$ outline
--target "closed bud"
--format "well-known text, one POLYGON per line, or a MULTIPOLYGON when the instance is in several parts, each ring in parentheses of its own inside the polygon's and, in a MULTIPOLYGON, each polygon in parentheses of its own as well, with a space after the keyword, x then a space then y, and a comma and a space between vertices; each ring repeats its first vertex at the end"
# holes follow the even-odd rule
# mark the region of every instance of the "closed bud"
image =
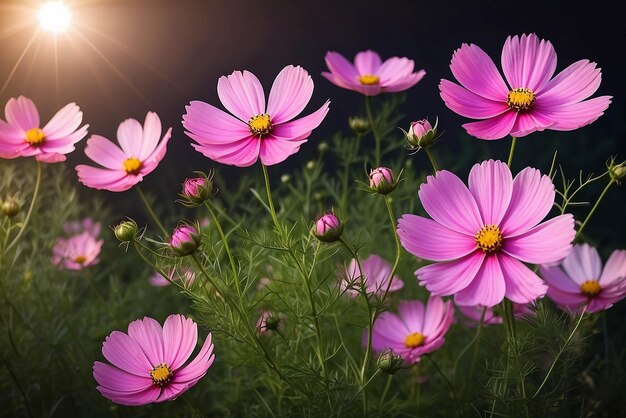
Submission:
POLYGON ((388 374, 392 375, 402 368, 404 362, 402 356, 396 354, 391 350, 385 350, 379 357, 377 360, 377 365, 380 370, 388 374))
POLYGON ((184 256, 191 255, 200 245, 202 236, 197 227, 187 224, 183 224, 174 229, 170 238, 169 243, 171 250, 178 256, 184 256))
POLYGON ((128 242, 134 240, 138 233, 138 226, 136 222, 130 219, 122 222, 114 227, 114 233, 117 239, 123 242, 128 242))
POLYGON ((0 210, 6 217, 12 218, 18 214, 21 208, 19 202, 13 197, 8 197, 7 199, 0 203, 0 210))
POLYGON ((334 242, 340 239, 343 229, 343 224, 337 216, 333 213, 327 213, 317 218, 313 227, 312 232, 317 239, 322 242, 334 242))
POLYGON ((324 153, 328 151, 329 147, 328 143, 324 142, 322 142, 318 144, 318 151, 323 154, 324 153))
POLYGON ((306 163, 306 168, 309 170, 313 170, 315 168, 316 164, 317 163, 313 160, 310 160, 310 161, 306 163))
POLYGON ((377 193, 384 195, 388 194, 393 191, 396 187, 398 182, 393 173, 391 169, 386 167, 380 167, 370 171, 369 178, 369 185, 371 190, 377 193))
POLYGON ((408 132, 405 132, 407 142, 410 149, 414 149, 427 148, 433 145, 439 137, 437 134, 438 119, 436 119, 435 126, 433 127, 428 120, 425 119, 414 122, 412 122, 408 132))
POLYGON ((196 207, 203 204, 207 200, 214 194, 214 190, 212 178, 213 178, 213 173, 211 172, 207 175, 199 171, 200 177, 190 178, 186 179, 182 185, 182 191, 178 195, 182 198, 177 201, 188 207, 196 207))
POLYGON ((291 176, 288 174, 283 174, 280 179, 282 183, 289 183, 291 180, 291 176))
POLYGON ((370 125, 367 119, 362 118, 358 117, 351 117, 348 119, 348 123, 351 129, 356 133, 361 135, 367 133, 370 128, 370 125))
POLYGON ((610 178, 620 184, 626 177, 626 161, 619 164, 615 164, 614 159, 612 159, 608 166, 608 170, 609 172, 610 178))

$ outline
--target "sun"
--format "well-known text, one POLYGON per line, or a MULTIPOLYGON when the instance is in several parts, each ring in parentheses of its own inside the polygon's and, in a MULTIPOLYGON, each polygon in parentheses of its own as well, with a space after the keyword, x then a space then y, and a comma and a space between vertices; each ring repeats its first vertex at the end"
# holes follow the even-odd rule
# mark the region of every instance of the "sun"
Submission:
POLYGON ((44 4, 41 7, 38 14, 38 18, 41 28, 45 30, 57 33, 63 31, 69 26, 71 19, 71 15, 69 10, 61 1, 52 1, 44 4))

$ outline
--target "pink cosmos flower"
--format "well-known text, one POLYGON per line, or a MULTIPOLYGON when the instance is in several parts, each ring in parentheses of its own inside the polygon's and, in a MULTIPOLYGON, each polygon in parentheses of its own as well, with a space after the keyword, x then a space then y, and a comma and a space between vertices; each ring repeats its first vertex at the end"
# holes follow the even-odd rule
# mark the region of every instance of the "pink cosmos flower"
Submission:
POLYGON ((65 223, 63 227, 65 233, 69 235, 73 235, 82 233, 87 232, 91 234, 92 236, 97 237, 99 236, 101 229, 101 224, 88 217, 80 221, 70 221, 65 223))
MULTIPOLYGON (((187 287, 192 286, 195 281, 195 271, 191 268, 184 268, 179 272, 172 270, 168 275, 169 279, 172 281, 180 280, 187 287)), ((170 285, 171 283, 159 273, 155 272, 148 280, 151 285, 157 287, 162 287, 170 285)))
POLYGON ((230 76, 223 76, 219 79, 217 89, 220 100, 224 106, 233 116, 201 101, 192 101, 186 108, 187 112, 183 117, 182 123, 186 130, 186 134, 198 144, 191 144, 196 150, 211 159, 224 164, 246 167, 255 163, 259 157, 264 165, 273 165, 281 162, 298 151, 301 145, 306 142, 312 131, 319 126, 327 114, 329 106, 329 100, 317 111, 300 119, 292 120, 303 111, 311 98, 313 90, 313 82, 307 71, 302 68, 289 65, 280 72, 273 83, 266 106, 264 90, 256 76, 248 71, 234 71, 230 76))
MULTIPOLYGON (((357 261, 352 259, 347 269, 339 274, 340 282, 340 289, 352 297, 358 297, 362 282, 367 293, 375 293, 380 296, 384 294, 387 288, 392 266, 381 257, 375 254, 373 254, 361 261, 362 273, 359 268, 357 261)), ((389 290, 391 292, 401 289, 404 285, 403 281, 396 275, 394 275, 389 290)))
POLYGON ((420 81, 426 73, 423 69, 413 73, 414 61, 404 57, 392 57, 383 62, 379 54, 371 50, 367 50, 356 53, 354 65, 341 54, 331 51, 327 52, 325 59, 329 72, 323 72, 322 75, 335 85, 350 90, 355 91, 367 96, 375 96, 382 93, 391 93, 404 91, 412 87, 420 81))
POLYGON ((587 244, 574 245, 570 254, 562 261, 561 265, 542 265, 539 272, 548 284, 547 294, 557 305, 574 310, 586 304, 588 312, 592 313, 610 308, 613 304, 626 296, 626 250, 617 250, 612 253, 603 269, 601 259, 596 249, 587 244))
POLYGON ((198 336, 197 324, 192 320, 178 314, 168 316, 163 327, 154 319, 147 317, 129 323, 127 334, 119 331, 114 331, 104 340, 102 352, 111 365, 97 361, 93 363, 93 374, 98 384, 97 389, 103 396, 118 404, 136 406, 172 400, 194 385, 205 375, 215 359, 213 352, 212 336, 210 332, 196 358, 185 365, 197 344, 198 336))
MULTIPOLYGON (((464 315, 467 320, 463 322, 468 326, 475 327, 480 323, 484 310, 486 309, 484 318, 483 319, 483 325, 503 324, 503 319, 502 315, 497 309, 485 307, 478 305, 476 306, 459 306, 459 311, 464 315)), ((513 303, 513 312, 515 317, 521 317, 525 315, 531 315, 534 313, 527 304, 521 304, 513 303)))
POLYGON ((76 103, 70 103, 57 112, 45 126, 41 129, 39 114, 33 101, 23 96, 12 98, 6 103, 5 110, 6 122, 0 119, 0 158, 14 159, 12 158, 34 156, 39 161, 49 163, 60 162, 66 159, 65 154, 72 152, 75 148, 74 144, 81 140, 87 133, 88 124, 79 128, 82 121, 82 113, 76 103))
POLYGON ((399 315, 388 312, 384 312, 374 323, 372 334, 372 347, 377 352, 382 352, 386 349, 391 349, 396 355, 401 355, 407 364, 419 362, 422 355, 433 352, 442 346, 445 341, 444 337, 454 319, 454 309, 451 301, 444 302, 440 297, 430 296, 426 308, 422 302, 417 300, 409 301, 400 301, 398 307, 399 315))
POLYGON ((76 166, 79 181, 88 187, 116 192, 128 190, 156 168, 166 153, 166 147, 171 135, 171 128, 169 128, 160 140, 162 130, 161 122, 157 114, 153 112, 148 112, 143 127, 136 119, 127 119, 120 124, 117 131, 117 136, 120 147, 104 137, 97 135, 93 135, 88 139, 85 154, 95 162, 103 166, 103 168, 81 165, 76 166))
POLYGON ((454 173, 443 170, 428 178, 418 191, 423 208, 433 219, 405 213, 398 222, 398 232, 402 244, 407 251, 420 258, 437 262, 415 271, 419 282, 435 295, 454 295, 457 305, 479 305, 491 307, 501 302, 504 297, 516 303, 528 303, 546 294, 547 288, 539 277, 523 263, 539 264, 557 262, 569 253, 575 233, 573 216, 566 213, 539 224, 551 210, 555 199, 555 190, 551 179, 530 167, 524 169, 513 180, 510 170, 504 162, 489 160, 473 166, 469 176, 469 190, 454 173))
POLYGON ((609 95, 586 100, 600 87, 602 73, 595 63, 585 60, 577 61, 553 77, 557 64, 557 55, 551 43, 545 40, 540 40, 535 34, 507 37, 502 52, 502 67, 506 83, 491 59, 479 46, 464 44, 453 55, 450 67, 460 85, 442 78, 440 85, 441 97, 449 108, 462 116, 481 120, 463 125, 470 135, 483 139, 499 139, 509 135, 520 137, 546 129, 565 131, 574 130, 593 122, 601 116, 611 102, 609 95))
POLYGON ((272 336, 274 331, 284 331, 284 315, 279 314, 277 315, 272 312, 267 310, 263 310, 257 322, 256 327, 260 335, 272 336))
POLYGON ((99 261, 98 257, 102 248, 104 240, 98 240, 90 231, 86 231, 80 234, 74 235, 68 238, 59 238, 54 245, 53 252, 52 263, 60 267, 72 270, 79 270, 97 264, 99 261))

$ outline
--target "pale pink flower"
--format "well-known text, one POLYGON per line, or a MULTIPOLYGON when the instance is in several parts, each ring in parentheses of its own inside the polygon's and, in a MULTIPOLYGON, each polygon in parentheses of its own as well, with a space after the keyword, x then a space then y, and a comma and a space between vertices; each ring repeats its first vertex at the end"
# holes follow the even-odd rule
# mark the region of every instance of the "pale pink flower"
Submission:
POLYGON ((398 222, 398 232, 402 244, 406 250, 417 257, 437 262, 416 270, 418 281, 435 295, 455 295, 456 304, 469 306, 480 305, 491 307, 501 302, 505 297, 516 303, 528 303, 546 294, 547 286, 525 263, 536 264, 551 263, 561 260, 569 253, 575 233, 573 216, 569 214, 560 215, 540 224, 548 214, 555 202, 555 190, 551 178, 528 166, 513 179, 508 166, 500 161, 489 160, 473 166, 469 176, 469 188, 454 174, 446 170, 439 171, 420 187, 419 196, 423 207, 433 220, 405 213, 398 222))
POLYGON ((417 300, 407 301, 400 301, 398 306, 399 316, 390 312, 385 312, 375 321, 372 332, 372 348, 377 352, 382 352, 388 348, 396 354, 402 356, 406 364, 418 363, 422 356, 436 350, 442 346, 445 341, 444 337, 454 319, 454 309, 451 301, 444 302, 440 297, 430 296, 426 308, 422 302, 417 300))
POLYGON ((161 139, 162 128, 160 119, 156 113, 148 111, 143 127, 136 119, 127 119, 120 124, 117 131, 119 147, 103 136, 93 135, 87 140, 86 155, 104 168, 81 165, 76 166, 79 180, 84 185, 95 189, 119 192, 127 190, 139 182, 156 168, 165 155, 167 144, 171 136, 171 128, 169 128, 161 139))
POLYGON ((170 281, 174 281, 179 280, 183 283, 185 287, 189 287, 193 285, 196 277, 193 269, 188 267, 189 268, 184 268, 179 271, 173 270, 168 274, 169 281, 160 274, 161 273, 155 272, 148 280, 151 285, 157 287, 162 287, 170 285, 170 281))
POLYGON ((76 143, 82 139, 87 133, 88 124, 80 127, 83 115, 76 103, 70 103, 57 112, 42 129, 38 111, 32 100, 20 95, 17 99, 11 98, 7 103, 5 109, 6 122, 0 119, 0 158, 14 159, 12 158, 34 156, 39 161, 49 163, 60 162, 66 159, 65 155, 73 151, 76 143))
POLYGON ((547 296, 561 307, 576 310, 585 304, 589 313, 596 312, 610 308, 613 304, 626 296, 626 250, 615 250, 611 255, 603 268, 601 259, 596 249, 588 244, 582 244, 573 246, 573 249, 560 265, 541 265, 540 273, 548 285, 547 296))
POLYGON ((191 361, 185 365, 195 348, 198 340, 197 324, 192 320, 177 314, 168 316, 163 327, 154 319, 147 317, 129 323, 127 334, 119 331, 114 331, 105 339, 102 349, 103 355, 111 364, 95 361, 93 367, 93 374, 98 384, 97 389, 103 396, 118 404, 136 406, 152 403, 158 403, 174 399, 194 385, 205 375, 215 359, 213 352, 212 335, 209 333, 198 355, 191 361))
POLYGON ((74 235, 86 232, 90 233, 92 236, 97 237, 99 236, 101 229, 101 225, 99 222, 95 222, 92 218, 87 217, 80 221, 69 221, 64 224, 63 228, 65 233, 69 235, 74 235))
POLYGON ((553 77, 557 64, 557 56, 551 42, 539 39, 535 34, 507 37, 502 52, 502 67, 506 83, 491 59, 479 46, 464 44, 453 55, 450 67, 460 85, 444 79, 440 83, 441 96, 448 107, 460 115, 481 121, 463 124, 469 134, 482 139, 499 139, 509 135, 520 137, 546 129, 565 131, 574 130, 593 122, 601 116, 611 102, 611 96, 602 96, 587 100, 599 88, 601 81, 601 72, 594 62, 583 60, 575 62, 553 77))
POLYGON ((267 277, 263 277, 259 279, 259 280, 256 287, 257 291, 260 291, 268 287, 271 282, 271 280, 267 277))
MULTIPOLYGON (((503 319, 502 312, 495 308, 481 306, 477 305, 478 306, 458 306, 460 312, 464 315, 466 319, 464 322, 467 326, 476 327, 480 322, 484 310, 485 312, 483 321, 483 325, 503 324, 503 319)), ((528 304, 521 304, 513 303, 513 312, 515 317, 518 318, 528 315, 532 315, 533 313, 528 304)))
POLYGON ((423 69, 413 73, 415 62, 405 57, 391 57, 383 62, 379 54, 371 49, 356 54, 353 65, 342 55, 333 51, 326 52, 325 61, 330 72, 323 72, 322 75, 335 85, 350 90, 355 91, 367 96, 375 96, 382 93, 391 93, 404 91, 412 87, 420 81, 426 73, 423 69))
MULTIPOLYGON (((363 272, 359 269, 359 265, 355 259, 351 260, 349 265, 345 271, 339 273, 340 285, 340 289, 352 297, 358 297, 362 285, 367 293, 376 293, 379 297, 384 294, 389 284, 389 279, 392 268, 390 264, 381 257, 375 254, 373 254, 360 262, 363 272)), ((390 293, 400 289, 404 286, 404 282, 395 274, 389 288, 390 293)))
POLYGON ((74 235, 68 238, 58 238, 54 246, 53 251, 52 263, 62 268, 73 270, 79 270, 97 264, 99 261, 98 257, 101 251, 104 240, 98 240, 90 231, 86 231, 80 234, 74 235))
POLYGON ((233 116, 201 101, 192 101, 187 107, 182 123, 188 136, 197 143, 191 145, 199 152, 211 159, 224 164, 246 167, 254 164, 259 157, 264 165, 273 165, 281 162, 298 151, 301 145, 306 142, 312 131, 319 126, 327 114, 329 106, 328 101, 317 111, 307 116, 294 120, 304 109, 310 100, 313 92, 313 82, 307 71, 302 68, 289 65, 280 72, 273 83, 266 106, 264 90, 256 76, 248 71, 234 71, 230 76, 223 76, 219 79, 217 89, 220 100, 224 106, 233 116))

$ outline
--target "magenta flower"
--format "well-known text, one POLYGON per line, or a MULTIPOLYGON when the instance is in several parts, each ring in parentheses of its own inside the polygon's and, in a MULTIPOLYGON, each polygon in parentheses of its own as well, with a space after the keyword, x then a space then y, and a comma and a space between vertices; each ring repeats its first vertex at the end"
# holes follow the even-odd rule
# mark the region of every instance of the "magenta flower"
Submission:
POLYGON ((93 365, 94 377, 98 383, 97 390, 105 397, 118 404, 136 406, 172 400, 197 383, 205 374, 214 361, 212 335, 209 333, 198 355, 191 361, 184 365, 191 355, 197 343, 198 337, 197 325, 194 321, 178 314, 168 316, 163 327, 154 319, 147 317, 129 323, 127 334, 119 331, 114 331, 104 340, 102 352, 111 365, 97 361, 93 365))
POLYGON ((454 173, 443 170, 428 178, 418 191, 423 208, 433 219, 405 213, 398 222, 398 232, 402 244, 406 250, 417 257, 437 262, 415 271, 419 282, 435 295, 454 295, 457 305, 481 305, 491 307, 501 302, 504 297, 516 303, 528 303, 546 294, 547 288, 539 277, 523 263, 540 264, 559 261, 569 253, 575 233, 573 216, 566 213, 539 224, 551 210, 555 199, 555 190, 551 179, 530 167, 524 169, 513 180, 509 167, 500 161, 489 160, 473 166, 469 176, 469 190, 454 173))
POLYGON ((12 158, 34 156, 39 161, 49 163, 60 162, 66 159, 65 155, 73 151, 76 143, 82 139, 87 133, 88 124, 79 128, 82 121, 82 113, 76 103, 70 103, 57 112, 45 126, 41 129, 39 114, 32 100, 20 95, 17 99, 12 98, 6 103, 5 114, 7 121, 0 120, 0 158, 14 159, 12 158))
MULTIPOLYGON (((352 297, 357 297, 363 284, 367 293, 375 293, 381 297, 387 289, 392 266, 381 257, 375 254, 373 254, 360 262, 363 272, 359 268, 357 261, 352 259, 347 269, 339 274, 340 282, 340 289, 352 297)), ((401 289, 404 285, 403 281, 395 274, 388 291, 392 292, 401 289)))
POLYGON ((423 69, 414 73, 414 61, 404 57, 392 57, 383 62, 379 54, 371 50, 357 52, 353 65, 341 54, 331 51, 327 52, 325 59, 329 72, 323 72, 322 75, 335 85, 350 90, 355 91, 367 96, 375 96, 382 93, 391 93, 404 91, 412 87, 420 81, 426 73, 423 69))
POLYGON ((255 163, 259 157, 264 165, 273 165, 281 162, 298 151, 301 145, 306 142, 312 131, 319 126, 327 114, 329 106, 328 101, 314 113, 296 120, 291 120, 301 113, 311 99, 313 88, 313 82, 307 71, 302 68, 288 65, 278 74, 272 86, 266 106, 264 90, 256 76, 248 71, 234 71, 230 76, 223 76, 219 79, 217 89, 220 100, 224 106, 233 116, 201 101, 192 101, 186 108, 187 112, 183 117, 183 124, 187 135, 198 144, 191 144, 196 150, 211 159, 224 164, 246 167, 255 163))
POLYGON ((158 165, 166 153, 166 147, 171 135, 171 128, 169 128, 161 139, 161 122, 157 114, 153 112, 148 112, 143 126, 137 120, 129 118, 120 124, 117 131, 117 136, 120 148, 108 139, 98 135, 93 135, 88 139, 85 154, 96 163, 100 164, 103 168, 81 165, 76 166, 79 181, 89 188, 119 192, 127 190, 142 180, 144 176, 152 172, 158 165))
POLYGON ((577 61, 553 77, 557 64, 556 53, 550 41, 540 40, 535 34, 507 37, 502 52, 502 67, 506 83, 491 59, 479 46, 464 44, 453 55, 450 68, 460 85, 444 79, 440 82, 441 97, 449 108, 462 116, 481 120, 462 125, 470 135, 483 139, 493 140, 507 136, 522 137, 536 131, 548 130, 571 131, 591 123, 600 117, 612 101, 609 95, 586 100, 600 87, 602 73, 595 63, 585 60, 577 61))
POLYGON ((341 221, 334 213, 330 212, 323 215, 317 218, 312 230, 313 235, 319 240, 323 242, 334 242, 340 239, 344 227, 341 221))
POLYGON ((592 313, 610 308, 613 304, 626 296, 626 250, 617 250, 612 253, 603 268, 601 259, 596 249, 587 244, 574 245, 570 254, 562 261, 561 265, 542 265, 539 272, 548 284, 547 294, 558 306, 575 310, 586 304, 588 312, 592 313))
POLYGON ((398 307, 399 315, 388 312, 384 312, 374 323, 372 334, 372 348, 377 352, 382 352, 388 349, 401 356, 407 364, 419 362, 422 355, 430 353, 441 347, 445 341, 444 337, 454 319, 454 309, 451 301, 444 302, 440 297, 430 296, 426 308, 422 302, 417 300, 409 301, 400 301, 398 307))
POLYGON ((74 235, 68 238, 59 238, 56 242, 53 248, 53 252, 52 263, 62 268, 73 270, 79 270, 97 264, 99 261, 98 257, 101 251, 104 240, 98 240, 90 231, 86 231, 80 234, 74 235))
MULTIPOLYGON (((484 310, 486 309, 483 321, 483 325, 488 325, 503 324, 503 319, 502 314, 496 309, 478 305, 476 306, 458 306, 459 310, 464 316, 468 320, 464 321, 467 326, 476 327, 480 322, 484 310)), ((513 303, 513 313, 515 317, 521 317, 525 315, 531 315, 534 313, 527 304, 521 304, 513 303)))

